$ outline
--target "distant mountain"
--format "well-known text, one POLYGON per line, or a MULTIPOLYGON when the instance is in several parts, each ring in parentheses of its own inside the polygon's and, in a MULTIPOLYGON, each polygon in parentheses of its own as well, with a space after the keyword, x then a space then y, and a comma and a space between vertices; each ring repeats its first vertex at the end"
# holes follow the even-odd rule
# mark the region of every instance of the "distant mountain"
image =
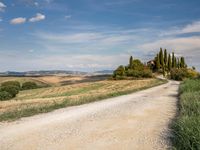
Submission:
POLYGON ((0 76, 38 76, 53 75, 63 74, 70 75, 84 75, 88 73, 86 72, 77 71, 73 71, 57 70, 43 70, 39 71, 33 71, 21 72, 9 71, 0 73, 0 76))
POLYGON ((39 76, 54 75, 99 75, 112 74, 113 72, 113 70, 106 70, 98 71, 91 73, 79 71, 73 71, 67 70, 69 71, 61 70, 42 70, 38 71, 27 71, 23 72, 9 71, 0 73, 0 76, 39 76))
POLYGON ((113 70, 103 70, 101 71, 97 71, 93 73, 100 74, 112 74, 113 72, 113 70))

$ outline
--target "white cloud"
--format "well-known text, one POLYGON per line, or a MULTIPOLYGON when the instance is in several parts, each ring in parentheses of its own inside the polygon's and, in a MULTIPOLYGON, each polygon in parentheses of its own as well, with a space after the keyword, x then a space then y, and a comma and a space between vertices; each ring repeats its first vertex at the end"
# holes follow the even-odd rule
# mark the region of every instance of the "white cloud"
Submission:
POLYGON ((70 15, 66 15, 65 18, 65 19, 69 20, 67 19, 71 19, 72 16, 70 15))
POLYGON ((16 18, 15 18, 11 20, 10 19, 10 24, 15 24, 13 25, 18 24, 22 24, 26 22, 26 18, 20 17, 16 18))
POLYGON ((180 52, 186 53, 187 52, 192 52, 192 50, 196 49, 200 49, 200 37, 196 36, 192 36, 194 37, 185 37, 175 38, 171 38, 159 40, 153 42, 142 44, 144 45, 138 46, 141 48, 139 49, 150 50, 155 49, 160 47, 167 48, 170 50, 176 50, 180 52))
POLYGON ((40 5, 39 4, 38 2, 34 2, 34 4, 36 7, 40 5))
POLYGON ((6 6, 4 3, 0 2, 0 12, 3 12, 5 10, 6 6))
POLYGON ((33 53, 34 51, 34 49, 29 49, 28 52, 33 53))
POLYGON ((188 25, 184 28, 182 29, 182 33, 187 33, 200 32, 200 21, 195 21, 197 22, 193 22, 193 23, 188 25))
POLYGON ((195 33, 199 33, 200 31, 200 21, 196 21, 183 27, 174 27, 171 29, 167 31, 162 33, 162 36, 171 35, 178 35, 182 34, 195 33))
POLYGON ((46 17, 46 16, 40 13, 37 13, 36 16, 33 17, 28 20, 31 22, 37 22, 45 19, 46 17))
POLYGON ((45 33, 36 33, 35 36, 36 36, 42 40, 47 41, 54 43, 67 44, 87 44, 88 46, 88 42, 91 46, 92 44, 104 46, 113 45, 118 45, 122 43, 129 42, 135 39, 135 35, 132 35, 128 33, 123 35, 124 34, 118 33, 111 33, 93 32, 79 32, 81 33, 76 33, 68 34, 70 33, 63 34, 45 33))

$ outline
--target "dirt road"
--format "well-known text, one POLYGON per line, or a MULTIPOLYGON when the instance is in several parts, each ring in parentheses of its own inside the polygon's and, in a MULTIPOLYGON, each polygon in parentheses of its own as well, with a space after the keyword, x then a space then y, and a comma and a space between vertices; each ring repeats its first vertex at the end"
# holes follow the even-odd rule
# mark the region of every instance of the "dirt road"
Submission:
POLYGON ((178 90, 178 83, 174 81, 170 81, 169 83, 156 87, 128 95, 112 98, 106 100, 88 104, 57 110, 50 113, 38 115, 32 117, 24 118, 18 121, 7 123, 0 123, 0 150, 71 150, 75 149, 82 150, 130 150, 144 150, 142 149, 153 150, 166 149, 170 144, 167 138, 169 134, 168 126, 171 120, 175 115, 178 90))

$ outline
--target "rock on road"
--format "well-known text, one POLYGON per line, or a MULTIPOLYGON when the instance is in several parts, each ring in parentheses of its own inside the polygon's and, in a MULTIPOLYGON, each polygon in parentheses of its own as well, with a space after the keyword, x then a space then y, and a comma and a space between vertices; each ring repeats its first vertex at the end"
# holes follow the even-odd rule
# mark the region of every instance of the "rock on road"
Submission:
POLYGON ((171 120, 175 117, 177 108, 176 107, 179 83, 174 81, 170 81, 166 84, 162 85, 127 95, 107 99, 102 101, 61 109, 48 113, 25 118, 14 122, 4 123, 0 123, 0 150, 77 150, 144 150, 156 150, 169 148, 170 144, 168 137, 170 133, 168 127, 171 120))

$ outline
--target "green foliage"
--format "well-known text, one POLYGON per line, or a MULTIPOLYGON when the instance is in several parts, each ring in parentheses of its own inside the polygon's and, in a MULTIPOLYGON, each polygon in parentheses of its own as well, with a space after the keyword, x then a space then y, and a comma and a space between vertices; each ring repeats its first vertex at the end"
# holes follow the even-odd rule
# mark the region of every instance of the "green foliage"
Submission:
POLYGON ((200 148, 200 80, 188 79, 183 82, 180 87, 180 94, 181 92, 180 99, 180 115, 177 120, 173 123, 172 127, 173 131, 172 141, 174 148, 173 146, 174 149, 187 150, 199 150, 200 148))
POLYGON ((155 69, 158 70, 159 70, 161 66, 160 63, 160 59, 158 53, 157 56, 155 58, 155 69))
POLYGON ((185 68, 186 66, 184 57, 181 57, 180 60, 180 66, 181 68, 185 68))
POLYGON ((20 93, 19 92, 19 88, 15 86, 11 85, 6 85, 8 86, 3 86, 0 88, 0 92, 4 91, 9 93, 12 97, 12 98, 16 96, 16 94, 20 93))
POLYGON ((181 81, 187 78, 197 78, 198 76, 198 72, 195 71, 191 69, 183 68, 178 68, 180 69, 176 68, 173 68, 170 73, 170 75, 171 79, 179 81, 181 81))
POLYGON ((8 100, 12 98, 12 95, 6 91, 0 91, 0 101, 3 101, 8 100))
POLYGON ((131 55, 129 62, 129 68, 132 68, 133 66, 133 57, 131 55))
POLYGON ((127 79, 127 77, 136 78, 149 78, 153 76, 152 73, 152 71, 147 67, 138 59, 133 60, 131 55, 128 66, 125 66, 125 67, 121 65, 122 66, 120 66, 115 70, 113 74, 113 78, 118 80, 127 79))
POLYGON ((176 59, 173 51, 172 56, 172 68, 175 68, 176 66, 176 59))
POLYGON ((133 64, 131 65, 133 65, 132 69, 135 70, 140 70, 138 71, 144 70, 144 65, 139 59, 135 59, 134 61, 133 59, 133 64))
POLYGON ((162 48, 160 48, 159 56, 161 67, 165 66, 164 65, 164 61, 163 52, 162 48))
POLYGON ((5 81, 7 82, 3 82, 1 85, 2 87, 7 86, 13 86, 18 87, 19 90, 21 87, 20 83, 17 81, 5 81))
POLYGON ((38 85, 34 82, 29 82, 31 81, 27 82, 26 82, 22 84, 22 90, 26 90, 39 88, 38 87, 38 85))
POLYGON ((164 53, 164 62, 165 66, 167 66, 168 58, 167 54, 167 50, 165 48, 164 53))
POLYGON ((168 66, 168 70, 170 73, 172 66, 171 55, 169 53, 168 58, 168 63, 167 68, 168 66))

